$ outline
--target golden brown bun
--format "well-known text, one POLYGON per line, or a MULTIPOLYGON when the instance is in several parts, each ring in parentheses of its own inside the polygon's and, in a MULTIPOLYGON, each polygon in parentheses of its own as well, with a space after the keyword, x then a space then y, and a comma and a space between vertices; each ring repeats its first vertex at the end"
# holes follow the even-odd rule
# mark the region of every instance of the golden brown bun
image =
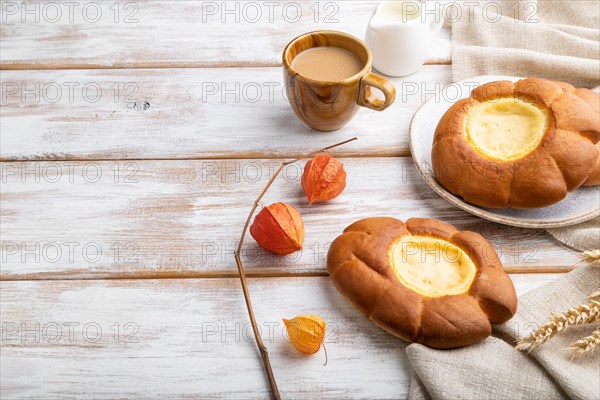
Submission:
MULTIPOLYGON (((584 186, 595 186, 600 185, 600 156, 599 156, 596 160, 595 164, 590 175, 586 181, 583 185, 584 186)), ((598 150, 599 154, 600 154, 600 141, 596 146, 598 150)))
POLYGON ((517 304, 516 294, 511 280, 505 272, 493 247, 481 235, 471 232, 459 232, 451 225, 432 219, 410 219, 406 223, 393 218, 380 217, 361 220, 351 225, 333 242, 328 254, 328 270, 338 291, 358 309, 375 323, 390 333, 406 341, 420 343, 437 348, 454 348, 468 345, 481 341, 491 334, 491 323, 502 323, 510 319, 515 313, 517 304), (410 289, 400 281, 391 265, 390 253, 393 242, 407 235, 431 237, 442 239, 460 248, 469 256, 476 268, 473 280, 465 293, 440 297, 428 297, 410 289))
POLYGON ((543 79, 525 79, 516 83, 505 81, 492 82, 475 88, 470 97, 459 101, 452 106, 441 119, 436 130, 432 152, 432 163, 436 178, 447 190, 472 204, 493 208, 533 208, 549 206, 563 199, 570 192, 585 184, 590 185, 600 184, 599 158, 600 150, 596 145, 600 140, 600 117, 598 113, 598 94, 586 89, 577 89, 563 82, 555 82, 543 79), (520 158, 509 160, 491 158, 477 151, 468 141, 465 134, 465 121, 471 108, 483 102, 496 100, 502 98, 513 98, 528 101, 548 113, 547 126, 540 142, 531 152, 520 158))
MULTIPOLYGON (((588 89, 576 89, 575 93, 590 105, 591 108, 598 114, 600 114, 600 97, 597 93, 592 91, 588 89)), ((598 149, 599 157, 598 157, 590 175, 587 180, 582 186, 593 186, 600 185, 600 141, 596 145, 598 149)))

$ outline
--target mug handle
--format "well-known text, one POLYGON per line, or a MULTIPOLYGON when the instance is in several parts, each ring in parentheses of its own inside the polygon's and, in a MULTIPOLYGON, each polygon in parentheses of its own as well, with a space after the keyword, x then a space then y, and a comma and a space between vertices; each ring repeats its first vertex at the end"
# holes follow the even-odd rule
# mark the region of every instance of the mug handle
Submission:
POLYGON ((358 103, 361 106, 369 108, 378 111, 382 111, 392 105, 395 99, 396 93, 396 89, 387 79, 370 72, 361 79, 358 103), (366 90, 368 86, 374 87, 384 92, 385 100, 379 98, 372 93, 366 96, 366 90))

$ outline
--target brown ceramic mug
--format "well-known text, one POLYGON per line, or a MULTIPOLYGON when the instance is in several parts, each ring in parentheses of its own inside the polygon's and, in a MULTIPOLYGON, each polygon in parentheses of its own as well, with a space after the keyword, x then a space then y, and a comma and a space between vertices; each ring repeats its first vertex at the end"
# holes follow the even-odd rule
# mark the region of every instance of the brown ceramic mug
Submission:
POLYGON ((283 57, 284 73, 287 95, 294 112, 303 122, 311 128, 320 131, 334 131, 340 129, 351 120, 361 106, 378 111, 383 111, 395 101, 395 88, 388 80, 371 72, 372 68, 372 55, 367 45, 354 36, 342 32, 322 30, 304 34, 291 41, 284 50, 283 57), (330 46, 337 47, 350 51, 364 64, 362 70, 349 78, 339 81, 320 81, 300 75, 292 66, 292 62, 297 55, 306 50, 323 46, 330 46), (383 92, 385 99, 381 99, 372 93, 372 86, 383 92))

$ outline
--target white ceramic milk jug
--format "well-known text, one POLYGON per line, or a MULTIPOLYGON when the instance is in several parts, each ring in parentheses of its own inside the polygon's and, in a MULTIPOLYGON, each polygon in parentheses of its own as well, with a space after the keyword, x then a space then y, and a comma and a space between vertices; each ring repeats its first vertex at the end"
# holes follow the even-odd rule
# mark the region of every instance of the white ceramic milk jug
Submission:
POLYGON ((424 5, 416 1, 399 1, 385 1, 379 4, 368 25, 366 36, 366 42, 373 54, 373 66, 379 71, 390 76, 405 76, 416 72, 425 62, 430 46, 431 40, 440 30, 444 22, 441 16, 429 11, 425 12, 424 5))

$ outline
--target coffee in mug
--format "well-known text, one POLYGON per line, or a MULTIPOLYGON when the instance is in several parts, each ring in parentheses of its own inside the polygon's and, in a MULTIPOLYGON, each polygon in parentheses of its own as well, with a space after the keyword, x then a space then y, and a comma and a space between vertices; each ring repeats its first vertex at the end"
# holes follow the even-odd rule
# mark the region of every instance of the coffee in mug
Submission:
POLYGON ((298 74, 312 79, 324 81, 338 81, 347 79, 360 72, 364 66, 358 57, 351 52, 339 47, 325 46, 308 49, 302 52, 295 57, 292 62, 292 67, 298 74))
POLYGON ((287 96, 296 115, 310 128, 320 131, 336 131, 349 122, 361 106, 381 112, 395 101, 395 88, 389 81, 371 72, 372 66, 372 55, 367 45, 354 36, 339 31, 315 31, 300 36, 290 42, 283 53, 283 64, 287 96), (385 95, 384 99, 377 97, 372 90, 372 86, 378 89, 385 95))

